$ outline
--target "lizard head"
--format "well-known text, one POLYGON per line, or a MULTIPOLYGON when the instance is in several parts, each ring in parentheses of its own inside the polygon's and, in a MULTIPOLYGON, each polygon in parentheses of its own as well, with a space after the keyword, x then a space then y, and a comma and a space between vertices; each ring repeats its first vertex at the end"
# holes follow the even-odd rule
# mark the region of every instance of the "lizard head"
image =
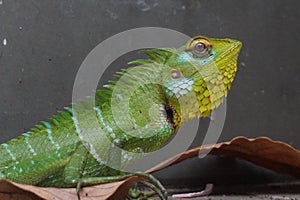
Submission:
POLYGON ((151 59, 164 64, 164 69, 162 75, 165 88, 165 93, 169 103, 168 106, 175 111, 175 123, 183 123, 195 117, 204 117, 210 115, 213 110, 220 105, 227 95, 234 78, 237 71, 237 63, 238 55, 242 45, 239 41, 231 39, 214 39, 198 36, 193 38, 182 47, 178 49, 171 49, 149 50, 147 53, 151 59))

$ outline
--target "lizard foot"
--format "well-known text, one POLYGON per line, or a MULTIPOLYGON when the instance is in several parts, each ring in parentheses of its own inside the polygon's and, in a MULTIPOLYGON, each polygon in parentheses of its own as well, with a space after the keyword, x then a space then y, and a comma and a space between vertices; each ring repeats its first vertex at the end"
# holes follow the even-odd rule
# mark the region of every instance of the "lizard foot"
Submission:
POLYGON ((158 195, 160 199, 165 200, 167 200, 167 194, 166 190, 162 185, 155 177, 150 174, 148 174, 141 172, 137 172, 132 174, 132 175, 141 177, 146 180, 141 182, 143 185, 152 190, 151 192, 144 193, 139 191, 135 189, 136 192, 133 195, 129 193, 129 197, 130 196, 136 199, 148 199, 148 198, 153 196, 158 195), (139 195, 137 198, 134 196, 139 195))
MULTIPOLYGON (((129 177, 136 176, 141 177, 142 179, 141 183, 154 192, 153 195, 157 194, 160 198, 160 199, 165 200, 167 199, 167 193, 165 189, 158 180, 151 175, 152 174, 148 174, 141 172, 136 172, 134 173, 116 176, 100 177, 89 177, 83 178, 77 181, 77 185, 76 189, 78 198, 78 200, 80 200, 80 191, 82 187, 92 185, 108 183, 116 181, 120 181, 125 179, 129 177)), ((135 195, 131 196, 134 197, 135 195)), ((151 194, 146 194, 149 195, 151 194)))
POLYGON ((139 188, 139 186, 137 185, 135 186, 129 190, 128 194, 126 199, 129 200, 137 199, 140 200, 146 200, 157 195, 157 192, 153 191, 147 191, 147 192, 143 189, 139 188))

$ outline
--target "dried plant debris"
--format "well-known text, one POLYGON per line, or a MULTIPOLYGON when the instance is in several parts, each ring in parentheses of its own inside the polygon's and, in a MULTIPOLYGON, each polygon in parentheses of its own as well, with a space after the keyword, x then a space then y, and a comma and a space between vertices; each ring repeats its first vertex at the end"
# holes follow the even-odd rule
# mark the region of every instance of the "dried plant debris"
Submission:
MULTIPOLYGON (((44 199, 51 200, 72 200, 77 199, 77 194, 75 188, 47 188, 28 185, 19 184, 11 182, 4 180, 0 180, 0 200, 40 200, 44 199)), ((121 181, 87 187, 82 188, 80 194, 81 200, 89 200, 119 199, 123 199, 127 195, 128 191, 133 185, 142 180, 138 177, 131 177, 121 181)))
POLYGON ((299 151, 287 144, 279 141, 274 141, 266 137, 262 137, 251 139, 244 137, 237 137, 229 142, 225 142, 212 145, 206 145, 198 147, 177 155, 148 170, 147 172, 150 173, 157 171, 180 162, 186 159, 208 153, 214 155, 219 155, 233 157, 243 159, 254 163, 260 166, 273 170, 277 172, 291 175, 296 177, 300 177, 300 151, 299 151))

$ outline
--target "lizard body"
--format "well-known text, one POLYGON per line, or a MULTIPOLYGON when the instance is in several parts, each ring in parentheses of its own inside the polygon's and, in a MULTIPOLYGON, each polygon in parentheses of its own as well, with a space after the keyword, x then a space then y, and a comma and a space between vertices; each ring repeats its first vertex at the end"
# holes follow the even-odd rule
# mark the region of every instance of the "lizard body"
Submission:
MULTIPOLYGON (((135 67, 140 66, 140 70, 135 74, 130 72, 130 68, 118 74, 120 80, 109 84, 104 88, 96 92, 95 104, 93 108, 98 119, 98 124, 92 124, 86 123, 87 129, 91 126, 97 130, 97 126, 101 128, 107 137, 114 145, 131 152, 150 152, 158 149, 165 145, 176 133, 182 124, 194 118, 208 116, 213 110, 219 106, 227 95, 237 70, 237 60, 241 45, 239 41, 228 39, 213 39, 199 36, 188 41, 186 45, 178 49, 160 49, 144 50, 149 57, 149 60, 137 60, 130 63, 135 67), (134 90, 129 99, 129 115, 122 116, 122 108, 117 122, 114 117, 112 110, 112 101, 115 100, 121 109, 123 105, 123 99, 127 94, 127 87, 137 82, 142 84, 134 90), (127 132, 142 136, 150 135, 152 137, 137 137, 127 132), (121 90, 115 95, 117 83, 121 90), (142 131, 138 130, 142 127, 142 131)), ((79 181, 85 185, 89 185, 116 180, 112 177, 121 177, 126 173, 110 167, 101 162, 96 153, 85 144, 80 137, 76 113, 70 108, 66 108, 66 110, 34 127, 31 131, 0 145, 0 179, 4 178, 15 182, 40 186, 63 187, 78 187, 79 181), (105 181, 100 177, 106 177, 105 181)), ((89 122, 91 116, 85 113, 85 108, 91 106, 87 104, 75 106, 82 112, 86 122, 89 122)), ((101 159, 108 159, 121 156, 102 147, 106 157, 101 159)))

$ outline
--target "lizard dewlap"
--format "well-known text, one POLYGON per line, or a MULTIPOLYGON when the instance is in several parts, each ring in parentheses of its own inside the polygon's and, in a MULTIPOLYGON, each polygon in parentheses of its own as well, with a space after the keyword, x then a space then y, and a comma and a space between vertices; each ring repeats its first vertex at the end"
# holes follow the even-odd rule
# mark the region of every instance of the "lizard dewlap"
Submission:
MULTIPOLYGON (((150 59, 132 61, 129 68, 117 74, 118 80, 112 81, 101 90, 96 91, 96 98, 93 103, 78 104, 37 125, 28 132, 18 137, 0 145, 0 177, 19 183, 51 187, 77 187, 77 191, 83 186, 91 185, 121 180, 131 175, 124 172, 116 167, 111 167, 111 162, 116 166, 123 166, 134 160, 130 153, 140 153, 158 150, 170 141, 182 124, 194 118, 209 116, 213 110, 219 106, 227 95, 237 71, 237 61, 242 42, 230 39, 214 39, 201 36, 193 38, 179 49, 158 49, 144 50, 150 59), (90 143, 84 140, 85 135, 89 130, 94 136, 95 143, 90 143), (92 109, 97 118, 97 123, 91 123, 92 116, 86 111, 92 109), (117 147, 125 151, 114 151, 111 147, 117 147)), ((134 175, 144 176, 149 183, 155 188, 161 198, 167 197, 161 184, 149 175, 139 173, 134 175)))

